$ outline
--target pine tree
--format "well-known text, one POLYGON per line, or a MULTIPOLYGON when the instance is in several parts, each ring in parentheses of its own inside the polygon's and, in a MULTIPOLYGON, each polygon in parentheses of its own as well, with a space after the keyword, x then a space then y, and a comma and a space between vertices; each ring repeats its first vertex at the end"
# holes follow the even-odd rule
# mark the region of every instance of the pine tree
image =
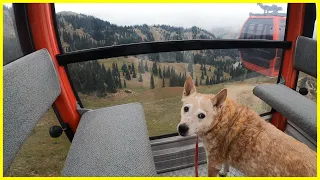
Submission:
POLYGON ((136 71, 134 69, 133 74, 133 76, 131 77, 136 78, 136 71))
POLYGON ((102 97, 106 95, 105 91, 106 92, 105 84, 104 86, 105 80, 104 71, 105 69, 103 64, 101 64, 101 66, 98 64, 97 64, 99 68, 100 66, 100 73, 96 75, 100 76, 98 77, 97 78, 97 95, 98 97, 102 97))
POLYGON ((126 64, 124 62, 121 68, 122 71, 125 72, 126 72, 128 68, 126 64))
POLYGON ((198 86, 198 80, 196 76, 195 86, 198 86))
POLYGON ((188 63, 188 71, 191 72, 193 71, 193 68, 192 63, 188 63))
POLYGON ((200 78, 200 87, 202 84, 202 80, 200 78))
POLYGON ((159 73, 157 74, 159 74, 159 78, 162 78, 163 77, 162 74, 160 66, 158 69, 159 73))
POLYGON ((155 87, 154 82, 153 75, 151 75, 150 82, 150 89, 154 89, 155 87))
POLYGON ((137 78, 136 71, 137 70, 133 68, 133 73, 132 78, 137 78))
POLYGON ((216 79, 214 77, 212 81, 213 81, 213 84, 217 84, 216 79))
POLYGON ((118 86, 121 90, 122 89, 122 85, 121 80, 119 75, 118 80, 118 86))
POLYGON ((143 82, 143 79, 141 74, 140 73, 139 82, 143 82))
POLYGON ((208 85, 209 85, 209 77, 207 76, 205 84, 208 85))
POLYGON ((152 71, 152 72, 155 76, 159 74, 158 73, 157 62, 153 62, 152 71))
POLYGON ((171 68, 170 74, 175 74, 175 70, 173 66, 171 68))
POLYGON ((178 82, 179 80, 179 86, 183 87, 183 79, 181 75, 181 73, 180 71, 178 82))
POLYGON ((116 64, 116 69, 119 74, 119 71, 117 63, 116 64))
POLYGON ((111 72, 110 67, 107 72, 107 90, 111 93, 115 93, 117 92, 115 83, 111 72))
POLYGON ((176 86, 180 86, 180 81, 179 76, 175 73, 171 73, 171 75, 169 79, 169 86, 172 87, 176 86))
POLYGON ((205 65, 203 69, 204 69, 204 75, 207 76, 207 71, 205 65))
POLYGON ((165 87, 165 81, 163 76, 162 81, 163 79, 162 86, 163 87, 165 87))
POLYGON ((116 86, 120 87, 121 86, 119 70, 117 68, 117 64, 113 63, 112 65, 112 69, 111 72, 112 70, 112 75, 116 86))
POLYGON ((132 66, 131 67, 132 71, 135 71, 135 67, 133 62, 132 61, 132 66))
POLYGON ((122 88, 121 80, 120 73, 118 73, 118 87, 121 88, 122 88))
POLYGON ((131 80, 131 76, 129 70, 127 70, 125 74, 127 80, 131 80))
POLYGON ((170 67, 168 66, 167 68, 166 77, 169 78, 171 77, 170 67))
POLYGON ((142 61, 141 59, 138 65, 138 72, 141 73, 142 73, 141 65, 141 61, 142 61))
POLYGON ((220 75, 219 71, 217 71, 216 78, 216 84, 220 83, 220 75))
POLYGON ((107 83, 107 78, 108 74, 106 70, 104 65, 102 63, 101 65, 102 69, 101 67, 102 71, 102 75, 104 76, 104 82, 107 83))
MULTIPOLYGON (((202 79, 204 79, 204 74, 202 70, 201 80, 202 79)), ((201 81, 200 80, 200 82, 201 82, 201 81)))
POLYGON ((144 70, 145 68, 145 72, 146 72, 150 71, 148 69, 147 60, 145 63, 144 70))
POLYGON ((124 88, 127 88, 125 78, 124 80, 124 88))

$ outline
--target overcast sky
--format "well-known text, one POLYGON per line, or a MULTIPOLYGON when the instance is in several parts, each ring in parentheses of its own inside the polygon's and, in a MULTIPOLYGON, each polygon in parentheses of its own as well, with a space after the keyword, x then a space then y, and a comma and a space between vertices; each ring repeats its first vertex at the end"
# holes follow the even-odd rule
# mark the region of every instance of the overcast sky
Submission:
MULTIPOLYGON (((245 21, 248 17, 250 12, 257 13, 261 13, 264 11, 255 3, 227 3, 223 4, 219 3, 199 4, 158 4, 154 3, 150 4, 130 4, 86 3, 69 4, 67 3, 55 3, 56 12, 66 11, 70 11, 94 16, 118 25, 137 25, 146 24, 150 25, 157 24, 163 24, 188 28, 193 26, 197 26, 210 31, 214 28, 225 28, 227 27, 237 32, 242 26, 245 21)), ((277 3, 277 5, 283 8, 282 13, 286 13, 287 9, 287 3, 277 3)), ((273 5, 269 3, 265 3, 265 5, 273 5)), ((5 5, 10 6, 10 3, 5 5)), ((314 33, 314 38, 316 37, 314 33)))
MULTIPOLYGON (((236 4, 232 3, 224 4, 153 4, 67 4, 55 3, 56 12, 67 11, 71 11, 94 16, 118 25, 127 25, 146 24, 150 25, 157 24, 165 24, 175 26, 181 26, 187 28, 193 26, 197 26, 209 30, 216 27, 231 27, 240 28, 248 17, 250 12, 261 13, 264 11, 255 3, 247 4, 248 3, 236 4)), ((287 11, 287 4, 276 4, 283 8, 283 13, 287 11)))

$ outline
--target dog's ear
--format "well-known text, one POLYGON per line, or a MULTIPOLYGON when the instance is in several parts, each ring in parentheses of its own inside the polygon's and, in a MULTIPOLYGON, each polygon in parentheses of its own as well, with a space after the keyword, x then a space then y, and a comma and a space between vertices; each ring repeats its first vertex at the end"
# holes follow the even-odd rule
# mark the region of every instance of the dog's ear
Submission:
POLYGON ((194 84, 192 80, 192 77, 190 76, 188 76, 184 84, 183 98, 187 97, 195 93, 196 91, 195 85, 194 84))
POLYGON ((227 89, 224 89, 222 90, 213 97, 212 100, 213 105, 219 107, 224 103, 227 97, 227 89))

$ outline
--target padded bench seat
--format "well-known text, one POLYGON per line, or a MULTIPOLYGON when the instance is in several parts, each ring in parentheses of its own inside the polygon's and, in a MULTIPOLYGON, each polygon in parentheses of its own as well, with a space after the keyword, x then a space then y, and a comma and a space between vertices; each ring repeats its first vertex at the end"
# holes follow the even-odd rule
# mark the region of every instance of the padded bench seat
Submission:
POLYGON ((156 176, 156 172, 150 143, 143 109, 141 105, 137 103, 127 104, 111 107, 94 110, 91 110, 83 114, 71 145, 62 173, 63 176, 156 176))
POLYGON ((289 119, 289 120, 300 128, 314 140, 316 141, 317 132, 316 125, 316 103, 305 97, 293 90, 284 85, 280 84, 263 84, 265 85, 260 85, 253 89, 253 93, 269 105, 289 119))

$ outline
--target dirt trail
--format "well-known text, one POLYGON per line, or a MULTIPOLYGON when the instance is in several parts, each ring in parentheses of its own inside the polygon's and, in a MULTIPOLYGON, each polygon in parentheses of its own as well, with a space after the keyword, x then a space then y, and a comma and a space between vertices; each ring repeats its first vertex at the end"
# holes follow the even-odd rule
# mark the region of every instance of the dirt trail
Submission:
POLYGON ((227 88, 228 92, 228 96, 230 99, 237 100, 242 97, 243 97, 243 95, 250 93, 252 93, 252 91, 256 85, 252 84, 235 84, 231 85, 226 85, 225 88, 227 88))

